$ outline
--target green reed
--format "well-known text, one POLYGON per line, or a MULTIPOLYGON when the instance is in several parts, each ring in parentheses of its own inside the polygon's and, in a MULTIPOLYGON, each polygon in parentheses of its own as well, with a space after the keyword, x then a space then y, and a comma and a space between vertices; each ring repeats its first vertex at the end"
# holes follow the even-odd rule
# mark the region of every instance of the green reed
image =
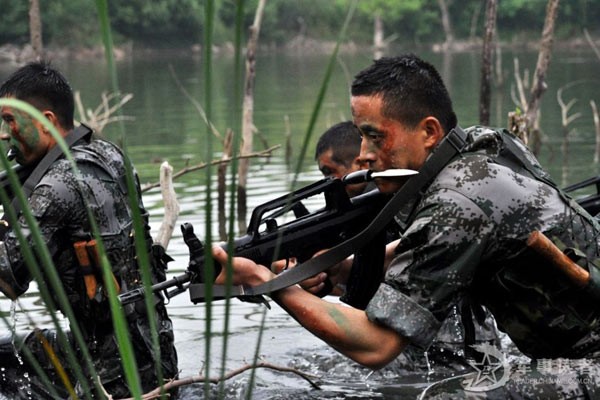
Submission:
MULTIPOLYGON (((232 147, 232 155, 238 154, 241 142, 242 120, 243 85, 242 62, 242 32, 243 28, 245 0, 235 0, 236 4, 236 11, 234 45, 234 109, 235 123, 232 147)), ((226 287, 225 310, 225 316, 223 328, 223 345, 222 349, 219 391, 218 390, 219 398, 224 398, 225 394, 225 380, 229 333, 230 310, 231 304, 230 294, 233 278, 232 270, 229 266, 225 269, 226 275, 225 283, 226 287)), ((236 185, 237 172, 239 162, 235 156, 230 165, 230 200, 227 242, 229 251, 228 264, 231 264, 232 257, 231 252, 233 245, 236 222, 233 216, 236 215, 235 209, 237 192, 236 185)))

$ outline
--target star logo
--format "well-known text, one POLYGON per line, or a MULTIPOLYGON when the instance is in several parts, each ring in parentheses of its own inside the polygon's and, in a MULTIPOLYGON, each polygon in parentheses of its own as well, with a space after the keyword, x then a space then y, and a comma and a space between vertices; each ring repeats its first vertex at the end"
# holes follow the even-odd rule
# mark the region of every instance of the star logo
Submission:
POLYGON ((504 354, 492 345, 486 344, 477 344, 470 346, 483 354, 481 361, 468 361, 475 371, 475 376, 464 380, 463 383, 466 391, 477 392, 485 392, 502 386, 508 381, 510 369, 504 354))

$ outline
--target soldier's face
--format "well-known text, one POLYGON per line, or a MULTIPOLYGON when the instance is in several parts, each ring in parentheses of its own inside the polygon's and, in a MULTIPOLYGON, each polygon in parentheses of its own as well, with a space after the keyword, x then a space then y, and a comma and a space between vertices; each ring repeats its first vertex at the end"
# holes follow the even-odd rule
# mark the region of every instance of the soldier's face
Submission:
MULTIPOLYGON (((320 154, 317 161, 319 169, 325 177, 334 177, 339 179, 352 172, 366 168, 366 166, 358 156, 354 159, 349 167, 341 163, 334 161, 333 156, 333 151, 331 148, 320 154)), ((358 183, 360 184, 346 185, 346 191, 350 197, 352 197, 362 193, 367 183, 358 183)))
MULTIPOLYGON (((420 125, 411 129, 398 121, 382 115, 383 100, 381 96, 352 96, 351 101, 352 113, 355 125, 359 128, 362 137, 360 158, 368 163, 370 169, 374 171, 382 171, 395 168, 406 168, 416 170, 420 169, 431 149, 426 130, 420 125)), ((407 178, 401 179, 381 179, 377 178, 376 183, 381 192, 392 193, 396 191, 406 182, 407 178)))
POLYGON ((33 164, 40 160, 47 152, 52 145, 53 140, 50 134, 44 130, 43 125, 25 113, 19 110, 15 110, 6 106, 0 107, 0 113, 2 120, 2 126, 0 130, 0 139, 8 141, 9 147, 16 152, 16 161, 22 165, 28 165, 33 164))

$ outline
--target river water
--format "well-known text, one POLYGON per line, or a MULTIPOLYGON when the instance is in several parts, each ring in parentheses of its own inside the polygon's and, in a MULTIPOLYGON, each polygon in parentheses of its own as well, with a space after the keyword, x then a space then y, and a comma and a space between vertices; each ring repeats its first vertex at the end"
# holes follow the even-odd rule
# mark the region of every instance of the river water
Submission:
MULTIPOLYGON (((425 374, 404 374, 395 366, 373 373, 349 361, 309 334, 275 304, 268 311, 264 306, 232 300, 228 311, 223 301, 214 303, 210 352, 207 357, 205 336, 206 312, 203 304, 193 305, 186 293, 173 298, 167 307, 173 320, 182 377, 206 373, 207 359, 210 376, 219 376, 223 365, 226 371, 232 371, 252 362, 256 353, 265 363, 296 368, 315 374, 323 390, 313 390, 307 381, 294 374, 262 369, 256 371, 253 399, 303 398, 360 399, 374 398, 395 399, 416 398, 423 388, 440 378, 434 369, 425 374), (223 364, 223 347, 226 343, 227 349, 223 364), (228 335, 223 333, 228 320, 228 335)), ((197 110, 175 82, 180 81, 188 94, 204 105, 203 66, 198 56, 155 55, 142 57, 135 56, 117 63, 120 91, 135 95, 123 108, 126 147, 144 183, 157 181, 160 161, 168 161, 176 170, 206 161, 206 130, 197 110)), ((287 192, 294 177, 294 170, 328 61, 328 55, 276 54, 259 54, 256 69, 254 123, 259 133, 255 139, 255 150, 274 145, 283 145, 268 159, 252 159, 248 188, 248 209, 287 192), (283 150, 289 132, 293 159, 286 161, 283 150)), ((597 174, 599 169, 593 161, 595 137, 589 102, 599 92, 598 67, 600 62, 590 50, 554 51, 548 75, 548 89, 543 98, 541 124, 546 139, 539 157, 542 163, 563 186, 597 174), (563 93, 564 101, 577 100, 570 112, 582 114, 571 126, 568 157, 561 153, 563 132, 556 90, 568 84, 563 93)), ((371 53, 340 54, 301 168, 298 185, 306 185, 320 178, 312 159, 314 146, 319 134, 332 124, 350 118, 348 88, 354 74, 371 63, 371 53)), ((478 119, 480 53, 434 54, 425 52, 420 55, 434 64, 446 81, 462 126, 474 125, 478 119)), ((56 60, 54 64, 65 72, 87 108, 95 108, 100 100, 100 93, 110 91, 111 84, 103 62, 97 60, 81 61, 56 60)), ((222 134, 235 123, 233 60, 230 55, 217 55, 214 61, 211 106, 214 124, 222 134)), ((206 199, 205 173, 201 171, 186 175, 175 183, 181 210, 178 223, 192 222, 199 237, 204 237, 207 216, 204 211, 206 199)), ((529 51, 505 51, 502 55, 504 84, 493 89, 491 125, 505 126, 507 112, 515 108, 511 94, 514 90, 513 65, 515 58, 531 73, 535 69, 536 54, 529 51)), ((33 286, 21 300, 15 323, 18 330, 29 327, 27 315, 39 326, 50 325, 50 319, 33 286)), ((176 260, 170 264, 170 275, 180 274, 187 265, 187 249, 177 228, 167 250, 176 260)), ((162 219, 163 207, 159 192, 152 190, 144 194, 144 201, 151 214, 152 229, 155 234, 162 219)), ((245 372, 227 381, 225 398, 246 398, 251 372, 245 372)), ((203 399, 201 385, 183 389, 182 398, 203 399)), ((104 133, 108 138, 123 142, 118 124, 107 125, 104 133)), ((0 64, 0 78, 4 79, 16 66, 0 64)), ((8 300, 0 300, 0 309, 7 314, 12 306, 8 300)), ((212 233, 217 233, 216 216, 210 216, 212 233)), ((220 157, 220 143, 213 144, 215 158, 220 157)), ((210 187, 211 198, 217 199, 213 183, 210 187)))

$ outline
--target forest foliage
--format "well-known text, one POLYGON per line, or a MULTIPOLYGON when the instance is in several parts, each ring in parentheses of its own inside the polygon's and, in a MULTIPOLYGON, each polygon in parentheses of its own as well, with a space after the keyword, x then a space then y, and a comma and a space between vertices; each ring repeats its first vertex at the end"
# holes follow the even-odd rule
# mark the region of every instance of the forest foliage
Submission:
MULTIPOLYGON (((158 47, 183 48, 203 42, 204 0, 111 0, 109 4, 112 27, 117 44, 130 43, 137 47, 158 47)), ((441 25, 439 0, 369 0, 359 2, 348 36, 349 40, 359 44, 372 43, 374 16, 379 15, 383 23, 386 37, 393 36, 398 43, 420 44, 444 41, 446 35, 441 25)), ((279 46, 297 37, 302 37, 335 40, 352 0, 269 0, 266 4, 261 32, 261 43, 279 46)), ((79 47, 99 46, 99 30, 94 1, 53 0, 40 2, 44 47, 79 47)), ((498 4, 498 19, 497 24, 500 41, 515 42, 538 38, 544 19, 547 0, 500 0, 498 4)), ((560 40, 580 36, 583 28, 595 34, 600 16, 600 2, 591 0, 569 0, 561 2, 556 38, 560 40)), ((481 37, 485 12, 485 0, 443 0, 448 6, 454 36, 458 41, 481 37)), ((29 1, 0 0, 0 45, 13 44, 22 45, 29 42, 28 11, 29 1)), ((220 45, 233 41, 232 33, 235 22, 235 8, 240 0, 221 0, 216 2, 217 8, 213 43, 220 45)), ((246 27, 251 25, 258 0, 244 0, 246 27)))

